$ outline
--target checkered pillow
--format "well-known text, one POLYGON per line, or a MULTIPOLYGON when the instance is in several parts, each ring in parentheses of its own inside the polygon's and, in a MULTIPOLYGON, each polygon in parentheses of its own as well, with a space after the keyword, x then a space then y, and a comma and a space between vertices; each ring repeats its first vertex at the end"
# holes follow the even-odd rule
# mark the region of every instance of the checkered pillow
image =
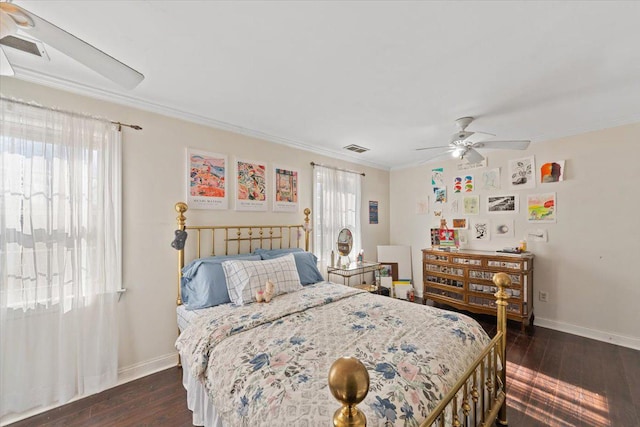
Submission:
POLYGON ((253 261, 232 260, 223 262, 222 266, 224 270, 230 299, 234 304, 239 305, 255 301, 255 295, 257 290, 264 290, 266 281, 271 280, 274 284, 274 296, 302 289, 302 287, 296 266, 295 259, 293 253, 282 257, 269 260, 253 261))

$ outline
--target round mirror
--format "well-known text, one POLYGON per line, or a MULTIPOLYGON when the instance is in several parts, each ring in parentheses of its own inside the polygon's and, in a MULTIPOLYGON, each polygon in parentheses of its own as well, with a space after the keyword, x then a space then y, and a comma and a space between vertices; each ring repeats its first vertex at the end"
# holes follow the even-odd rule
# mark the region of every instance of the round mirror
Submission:
POLYGON ((352 249, 353 241, 353 237, 351 231, 347 228, 343 228, 339 233, 337 241, 338 252, 340 256, 348 257, 352 249))

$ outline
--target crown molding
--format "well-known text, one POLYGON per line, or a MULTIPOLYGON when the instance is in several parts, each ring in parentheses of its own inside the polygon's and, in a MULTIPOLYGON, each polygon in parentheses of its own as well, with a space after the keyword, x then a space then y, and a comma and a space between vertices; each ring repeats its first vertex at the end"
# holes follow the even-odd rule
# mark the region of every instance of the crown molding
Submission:
POLYGON ((391 167, 355 157, 346 152, 338 152, 306 144, 302 142, 270 134, 253 129, 239 126, 229 123, 149 101, 115 92, 86 85, 69 80, 53 76, 24 67, 14 66, 15 78, 26 81, 105 101, 127 106, 202 125, 280 144, 332 158, 343 160, 381 170, 389 171, 391 167))

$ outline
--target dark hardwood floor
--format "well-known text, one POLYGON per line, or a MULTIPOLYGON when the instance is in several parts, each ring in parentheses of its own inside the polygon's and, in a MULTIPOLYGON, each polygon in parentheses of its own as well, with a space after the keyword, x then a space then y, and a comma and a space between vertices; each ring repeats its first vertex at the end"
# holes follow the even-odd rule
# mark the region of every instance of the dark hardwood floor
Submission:
MULTIPOLYGON (((518 324, 510 324, 508 338, 508 417, 510 426, 517 427, 557 426, 594 427, 606 426, 619 427, 640 426, 640 351, 613 345, 539 327, 528 333, 522 333, 518 324)), ((43 426, 191 426, 191 415, 186 406, 186 394, 181 383, 182 371, 178 368, 171 368, 16 423, 10 427, 43 426)), ((474 315, 491 335, 495 332, 495 318, 474 315)))

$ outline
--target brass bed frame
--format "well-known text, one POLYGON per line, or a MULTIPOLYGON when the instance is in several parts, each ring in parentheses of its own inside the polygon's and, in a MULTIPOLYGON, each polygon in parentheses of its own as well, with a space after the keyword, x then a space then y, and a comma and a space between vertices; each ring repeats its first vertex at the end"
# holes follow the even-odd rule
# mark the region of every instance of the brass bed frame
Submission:
MULTIPOLYGON (((497 273, 492 280, 499 290, 495 293, 497 309, 497 332, 490 343, 420 426, 487 427, 495 423, 504 426, 508 425, 506 414, 506 344, 507 322, 506 310, 508 295, 505 289, 511 286, 511 280, 506 273, 497 273)), ((194 226, 186 225, 185 213, 189 208, 184 202, 175 203, 175 209, 178 213, 177 221, 178 231, 195 231, 195 244, 191 238, 191 246, 195 246, 195 257, 207 256, 250 253, 259 248, 271 249, 300 247, 303 241, 305 250, 309 251, 310 223, 310 209, 304 209, 304 224, 284 225, 194 226), (209 251, 203 251, 202 247, 210 247, 209 251)), ((333 364, 329 378, 329 387, 333 395, 343 405, 334 412, 333 426, 366 426, 366 416, 355 406, 367 396, 369 379, 366 369, 362 372, 355 369, 351 358, 340 358, 333 364), (341 380, 332 380, 337 375, 341 380)), ((185 257, 185 248, 178 249, 177 306, 182 304, 180 284, 185 257)))

